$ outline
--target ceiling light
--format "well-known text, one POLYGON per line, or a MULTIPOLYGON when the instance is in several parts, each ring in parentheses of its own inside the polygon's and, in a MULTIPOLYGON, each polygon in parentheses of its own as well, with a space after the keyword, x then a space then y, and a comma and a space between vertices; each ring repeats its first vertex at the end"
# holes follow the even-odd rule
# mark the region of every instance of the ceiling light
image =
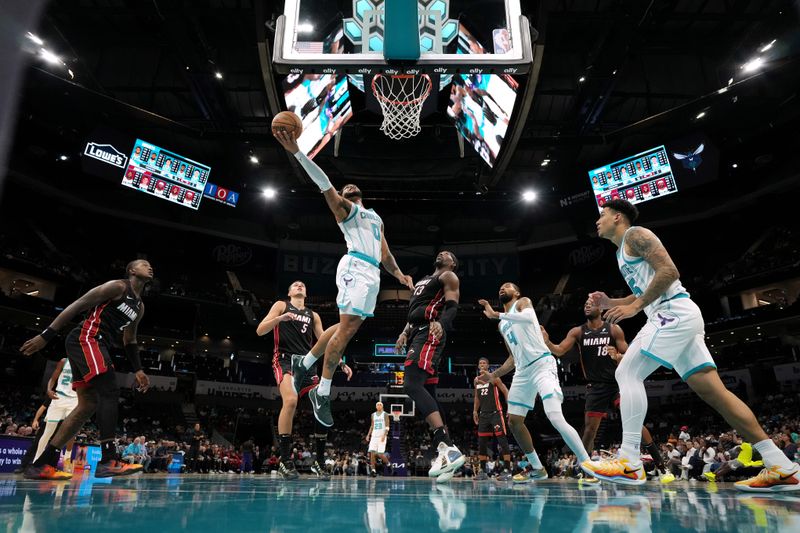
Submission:
POLYGON ((300 23, 296 26, 298 34, 299 33, 308 33, 313 32, 314 28, 314 26, 310 23, 300 23))
POLYGON ((249 157, 249 161, 254 164, 258 164, 259 163, 259 159, 254 155, 252 155, 249 157))
POLYGON ((276 192, 273 188, 269 187, 266 188, 262 190, 262 195, 267 199, 271 199, 275 198, 276 194, 276 192))
POLYGON ((732 76, 728 81, 728 85, 731 85, 733 83, 734 79, 732 76))
POLYGON ((223 77, 222 73, 218 71, 215 72, 215 77, 218 79, 222 79, 223 77))
POLYGON ((706 115, 705 111, 702 111, 696 115, 696 119, 700 119, 704 117, 706 115))
POLYGON ((753 72, 757 70, 763 66, 764 61, 762 57, 757 57, 752 59, 746 63, 741 67, 744 72, 753 72))
POLYGON ((548 165, 550 162, 550 160, 548 159, 543 159, 541 162, 540 166, 544 167, 548 165))
POLYGON ((523 192, 522 197, 524 201, 529 203, 535 201, 537 197, 536 192, 531 190, 527 190, 523 192))
POLYGON ((63 155, 63 154, 59 156, 59 160, 61 161, 65 161, 69 159, 67 155, 63 155))
POLYGON ((731 165, 734 169, 738 168, 738 164, 736 163, 734 163, 731 165))
POLYGON ((36 35, 31 33, 32 32, 26 32, 26 37, 37 45, 39 45, 40 46, 44 44, 44 41, 36 35))
POLYGON ((582 76, 577 80, 581 83, 585 82, 586 78, 583 76, 582 76))
POLYGON ((61 58, 52 52, 44 48, 40 49, 40 54, 43 60, 49 63, 54 64, 63 64, 61 58))
POLYGON ((774 38, 772 41, 760 49, 760 52, 765 52, 772 48, 776 41, 774 38))

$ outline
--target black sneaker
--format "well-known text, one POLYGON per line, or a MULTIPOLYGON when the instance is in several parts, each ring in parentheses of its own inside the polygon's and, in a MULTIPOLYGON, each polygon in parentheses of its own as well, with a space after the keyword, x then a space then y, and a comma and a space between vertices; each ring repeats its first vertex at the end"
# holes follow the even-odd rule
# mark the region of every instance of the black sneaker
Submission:
POLYGON ((375 469, 371 469, 370 475, 372 478, 376 478, 377 476, 377 470, 375 469))
POLYGON ((286 462, 282 461, 279 464, 278 471, 284 480, 295 480, 299 478, 299 475, 296 469, 293 461, 286 462))
POLYGON ((309 391, 308 396, 311 401, 314 415, 319 423, 326 427, 332 427, 334 423, 331 412, 330 401, 330 396, 323 396, 318 393, 318 388, 315 387, 309 391))
POLYGON ((322 466, 315 460, 311 466, 311 471, 319 478, 325 480, 330 480, 331 476, 326 469, 322 466))
POLYGON ((304 355, 292 355, 291 360, 291 369, 294 389, 299 396, 300 393, 308 371, 303 364, 304 355))

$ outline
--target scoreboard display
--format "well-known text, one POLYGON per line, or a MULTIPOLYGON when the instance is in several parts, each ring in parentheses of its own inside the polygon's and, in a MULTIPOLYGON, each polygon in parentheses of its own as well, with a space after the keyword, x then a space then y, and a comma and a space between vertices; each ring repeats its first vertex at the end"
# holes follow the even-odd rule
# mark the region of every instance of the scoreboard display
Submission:
POLYGON ((198 209, 212 169, 207 166, 137 138, 129 159, 122 183, 123 185, 192 209, 198 209))
POLYGON ((616 199, 624 199, 634 204, 640 203, 675 193, 678 189, 668 156, 666 148, 662 145, 608 165, 589 171, 589 177, 599 210, 606 202, 616 199))

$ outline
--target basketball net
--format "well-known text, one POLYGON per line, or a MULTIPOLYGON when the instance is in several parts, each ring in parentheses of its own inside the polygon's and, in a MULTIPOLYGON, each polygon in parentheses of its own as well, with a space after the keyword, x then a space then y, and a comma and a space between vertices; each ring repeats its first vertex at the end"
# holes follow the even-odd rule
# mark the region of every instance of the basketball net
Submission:
POLYGON ((401 413, 400 411, 394 411, 393 410, 392 415, 394 422, 398 422, 400 421, 401 413))
POLYGON ((430 93, 432 88, 431 78, 425 74, 420 76, 408 75, 388 75, 376 74, 372 80, 372 89, 381 107, 384 118, 380 129, 387 136, 395 140, 413 137, 421 131, 420 120, 421 109, 430 93))

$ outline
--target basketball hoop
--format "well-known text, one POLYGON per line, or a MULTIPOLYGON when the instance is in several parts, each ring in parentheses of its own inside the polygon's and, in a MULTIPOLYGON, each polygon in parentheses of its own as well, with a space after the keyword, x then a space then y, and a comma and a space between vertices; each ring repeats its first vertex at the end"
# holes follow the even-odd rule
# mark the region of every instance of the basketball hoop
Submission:
POLYGON ((392 417, 394 421, 395 422, 399 422, 402 412, 400 411, 392 411, 392 417))
POLYGON ((398 140, 415 136, 421 131, 420 116, 422 107, 432 89, 431 77, 426 74, 419 76, 405 74, 401 75, 388 75, 376 74, 372 80, 372 89, 381 107, 384 117, 380 130, 391 139, 398 140))

